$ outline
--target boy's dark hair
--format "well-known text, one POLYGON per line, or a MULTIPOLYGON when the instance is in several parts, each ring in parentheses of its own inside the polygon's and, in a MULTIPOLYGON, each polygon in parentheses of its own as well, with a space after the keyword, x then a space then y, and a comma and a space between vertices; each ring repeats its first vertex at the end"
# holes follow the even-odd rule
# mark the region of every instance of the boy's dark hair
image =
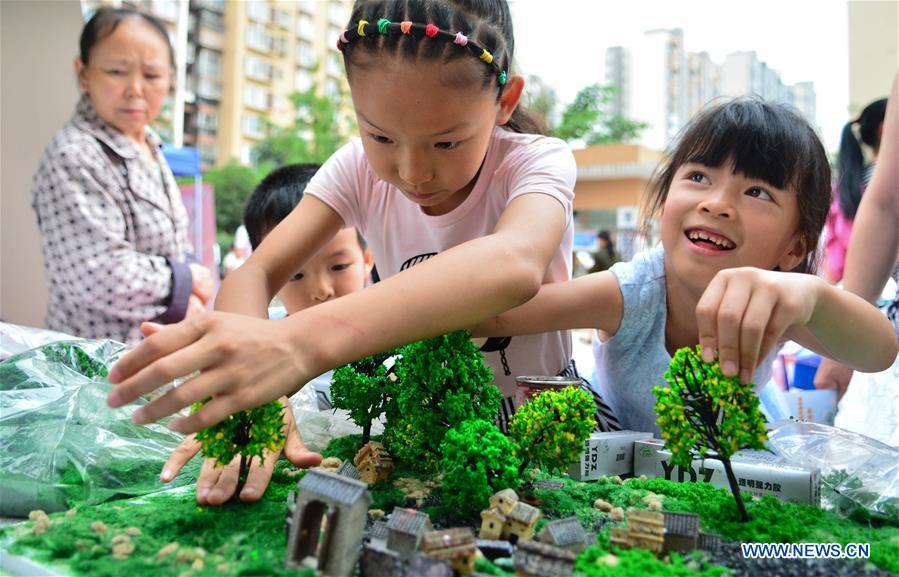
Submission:
MULTIPOLYGON (((309 182, 321 165, 300 163, 287 165, 272 170, 256 187, 246 202, 244 209, 243 222, 248 234, 251 246, 255 250, 265 236, 290 214, 300 201, 309 182)), ((366 249, 366 243, 357 230, 357 239, 362 250, 366 249)))
POLYGON ((830 167, 826 153, 816 133, 804 119, 790 107, 753 98, 738 98, 703 109, 682 130, 663 163, 658 167, 645 197, 643 219, 646 226, 662 209, 675 173, 684 164, 693 162, 712 167, 718 167, 732 160, 734 172, 765 181, 778 188, 796 190, 799 211, 799 232, 807 255, 792 272, 814 273, 817 262, 817 245, 831 202, 830 167))
POLYGON ((127 19, 136 17, 142 19, 160 34, 168 48, 170 59, 170 64, 174 67, 174 52, 171 45, 166 27, 163 22, 154 16, 139 10, 131 8, 121 8, 103 7, 98 9, 84 26, 81 33, 79 44, 81 61, 84 65, 88 64, 91 50, 95 45, 112 34, 121 22, 127 19))
POLYGON ((875 152, 879 150, 880 144, 879 126, 884 122, 887 103, 887 98, 872 102, 864 108, 857 119, 846 124, 843 129, 837 161, 839 177, 837 188, 840 208, 845 217, 851 220, 855 217, 861 199, 864 186, 864 155, 852 128, 854 124, 859 124, 859 134, 861 141, 871 147, 875 152))
POLYGON ((285 218, 301 200, 308 182, 321 166, 317 164, 290 164, 272 170, 257 186, 246 202, 243 219, 252 247, 254 251, 262 241, 263 237, 285 218))
MULTIPOLYGON (((360 20, 376 22, 382 17, 394 22, 408 21, 424 24, 432 24, 446 31, 461 32, 491 52, 499 70, 510 70, 514 55, 514 40, 512 20, 507 0, 356 0, 347 28, 356 27, 360 20)), ((365 65, 353 59, 353 54, 360 50, 372 55, 391 54, 399 55, 411 61, 421 59, 450 61, 462 58, 469 59, 481 69, 481 87, 485 89, 492 86, 499 98, 503 90, 494 68, 477 60, 467 51, 452 43, 422 39, 408 34, 378 35, 360 39, 342 46, 347 77, 351 77, 351 68, 365 65)), ((545 128, 519 105, 505 126, 509 130, 519 133, 545 133, 545 128)))

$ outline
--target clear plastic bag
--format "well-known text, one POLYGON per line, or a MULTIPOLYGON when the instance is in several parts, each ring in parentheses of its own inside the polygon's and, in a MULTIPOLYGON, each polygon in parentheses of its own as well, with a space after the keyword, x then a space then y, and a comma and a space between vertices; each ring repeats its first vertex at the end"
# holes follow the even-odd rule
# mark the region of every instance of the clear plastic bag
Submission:
POLYGON ((822 485, 822 503, 848 515, 858 515, 875 517, 899 524, 899 448, 892 447, 874 439, 846 430, 818 423, 786 421, 776 423, 769 432, 769 445, 773 451, 792 464, 820 469, 822 485))
POLYGON ((182 437, 166 428, 163 422, 140 427, 131 422, 131 414, 147 401, 141 400, 119 409, 109 409, 105 400, 112 387, 105 378, 109 367, 128 350, 124 344, 106 340, 71 340, 51 343, 15 355, 0 363, 0 515, 24 516, 31 510, 59 511, 79 503, 92 504, 144 494, 196 481, 200 459, 193 460, 175 481, 166 485, 159 482, 159 472, 182 437))

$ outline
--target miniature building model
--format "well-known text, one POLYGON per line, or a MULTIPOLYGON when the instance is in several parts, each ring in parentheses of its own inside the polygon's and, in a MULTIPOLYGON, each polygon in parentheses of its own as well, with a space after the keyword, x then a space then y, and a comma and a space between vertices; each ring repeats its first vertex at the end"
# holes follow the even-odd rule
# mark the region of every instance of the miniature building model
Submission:
POLYGON ((436 559, 450 561, 453 570, 459 574, 466 575, 473 572, 476 554, 475 538, 471 529, 466 527, 458 527, 444 530, 430 531, 423 536, 421 547, 423 553, 436 559))
POLYGON ((629 509, 627 513, 628 528, 615 527, 610 530, 610 544, 625 548, 637 547, 650 550, 660 556, 674 551, 687 552, 697 549, 712 551, 716 550, 720 544, 720 536, 699 532, 699 515, 692 513, 665 512, 661 513, 629 509))
POLYGON ((288 543, 286 565, 288 569, 314 568, 326 577, 348 577, 353 575, 362 539, 368 508, 372 500, 366 485, 362 482, 312 468, 298 483, 299 493, 296 498, 288 543))
POLYGON ((570 551, 549 544, 525 540, 518 543, 513 562, 517 577, 570 577, 573 573, 576 555, 570 551))
POLYGON ((387 524, 388 535, 386 544, 387 548, 398 553, 402 559, 408 559, 418 550, 419 544, 424 533, 433 529, 430 520, 427 514, 413 509, 395 508, 387 524))
POLYGON ((342 463, 340 467, 335 474, 357 480, 361 479, 359 471, 356 468, 353 463, 348 460, 342 463))
POLYGON ((551 521, 546 524, 538 535, 538 539, 542 542, 551 544, 573 552, 577 554, 583 550, 587 545, 587 535, 576 515, 567 518, 551 521))
POLYGON ((355 466, 362 481, 372 485, 382 480, 386 480, 393 468, 393 461, 383 444, 374 441, 370 441, 364 445, 357 453, 353 460, 355 466))
POLYGON ((518 540, 532 539, 535 526, 541 515, 540 509, 519 501, 517 494, 511 489, 505 489, 493 495, 490 499, 491 508, 481 512, 482 522, 479 538, 491 540, 502 539, 508 540, 514 543, 518 540))

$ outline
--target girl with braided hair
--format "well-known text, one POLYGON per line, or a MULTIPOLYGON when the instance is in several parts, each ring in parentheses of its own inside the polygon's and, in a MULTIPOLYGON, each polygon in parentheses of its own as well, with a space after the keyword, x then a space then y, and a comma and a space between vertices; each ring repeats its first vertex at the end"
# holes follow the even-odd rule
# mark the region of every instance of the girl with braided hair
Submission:
MULTIPOLYGON (((216 312, 165 329, 148 339, 112 369, 109 381, 119 384, 108 401, 116 407, 177 377, 201 370, 201 375, 144 407, 135 418, 141 422, 155 421, 210 395, 214 399, 193 415, 172 421, 173 428, 189 433, 220 421, 231 413, 288 395, 325 370, 396 346, 470 326, 529 300, 542 284, 569 280, 572 237, 572 201, 577 167, 566 143, 540 134, 537 126, 518 105, 525 81, 512 71, 514 44, 511 18, 506 0, 359 0, 355 5, 348 26, 339 40, 361 135, 336 152, 312 179, 300 204, 266 239, 243 266, 227 278, 216 302, 216 312), (342 227, 354 227, 369 241, 382 281, 364 290, 277 321, 263 320, 269 301, 291 275, 342 227)), ((512 339, 507 349, 486 354, 501 392, 511 399, 516 374, 563 374, 570 365, 570 334, 563 330, 512 339)))

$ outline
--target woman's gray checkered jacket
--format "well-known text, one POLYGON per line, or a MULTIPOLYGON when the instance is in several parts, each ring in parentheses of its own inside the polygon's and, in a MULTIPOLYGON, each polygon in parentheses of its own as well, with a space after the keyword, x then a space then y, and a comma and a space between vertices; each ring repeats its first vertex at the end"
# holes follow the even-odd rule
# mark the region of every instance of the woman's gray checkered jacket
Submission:
POLYGON ((184 317, 191 290, 191 273, 184 260, 193 252, 187 238, 188 218, 173 176, 159 148, 161 141, 152 130, 147 129, 148 142, 156 153, 157 164, 143 160, 136 143, 98 117, 86 96, 82 96, 72 117, 47 146, 33 180, 32 201, 42 236, 49 295, 46 322, 47 328, 89 338, 109 338, 129 343, 140 340, 139 324, 143 321, 176 322, 184 317))

